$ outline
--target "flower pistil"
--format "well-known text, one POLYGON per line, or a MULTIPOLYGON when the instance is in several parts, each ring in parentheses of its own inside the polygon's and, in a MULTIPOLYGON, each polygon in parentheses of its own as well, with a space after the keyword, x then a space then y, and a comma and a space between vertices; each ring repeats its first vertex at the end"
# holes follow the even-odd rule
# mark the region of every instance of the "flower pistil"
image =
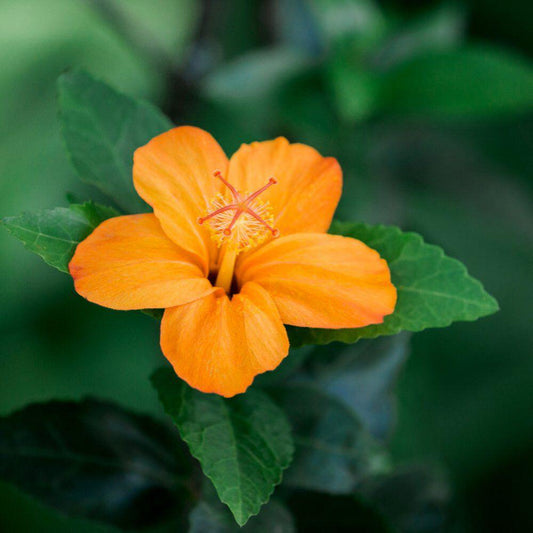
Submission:
POLYGON ((279 236, 279 230, 273 226, 274 220, 273 212, 269 202, 262 201, 258 197, 278 181, 272 176, 265 185, 254 192, 243 194, 224 178, 218 169, 212 174, 217 178, 231 191, 231 201, 222 194, 217 195, 211 202, 211 210, 204 216, 198 218, 198 223, 203 224, 207 221, 212 239, 222 248, 216 285, 223 288, 229 293, 231 285, 236 257, 241 252, 256 247, 267 239, 270 234, 274 237, 279 236))

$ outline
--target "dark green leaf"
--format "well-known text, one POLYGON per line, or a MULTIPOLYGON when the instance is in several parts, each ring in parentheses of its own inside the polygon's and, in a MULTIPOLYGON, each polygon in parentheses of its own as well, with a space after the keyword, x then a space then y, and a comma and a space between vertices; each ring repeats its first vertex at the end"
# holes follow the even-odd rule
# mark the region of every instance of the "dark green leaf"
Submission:
POLYGON ((88 202, 83 204, 73 204, 67 208, 61 207, 49 210, 44 210, 1 219, 9 232, 22 241, 26 248, 42 257, 45 262, 63 272, 68 273, 68 264, 78 244, 83 240, 104 220, 119 215, 114 209, 88 202))
POLYGON ((146 210, 146 206, 134 190, 132 176, 133 154, 135 150, 157 135, 172 128, 172 124, 159 110, 148 103, 140 100, 135 100, 120 93, 81 70, 74 70, 63 75, 58 79, 59 105, 63 136, 75 168, 83 180, 94 185, 116 202, 116 204, 128 212, 137 212, 146 210))
POLYGON ((364 480, 353 494, 332 496, 318 492, 296 491, 289 497, 288 504, 301 531, 329 531, 333 523, 335 531, 350 533, 354 532, 377 533, 437 533, 443 531, 446 509, 449 497, 448 483, 438 469, 424 465, 404 466, 389 474, 372 477, 364 480))
POLYGON ((292 462, 293 446, 290 427, 283 412, 262 393, 253 390, 228 400, 214 394, 204 394, 189 387, 168 368, 158 370, 151 378, 165 409, 175 422, 183 439, 189 446, 192 455, 198 459, 205 474, 213 483, 221 501, 229 507, 239 525, 244 525, 251 516, 258 513, 262 505, 267 502, 276 485, 280 483, 283 470, 292 462))
POLYGON ((91 399, 78 402, 52 402, 32 405, 7 417, 0 418, 0 479, 11 483, 42 501, 68 514, 105 522, 124 528, 141 527, 156 523, 179 511, 183 512, 190 498, 190 492, 186 485, 191 479, 192 463, 176 432, 144 415, 137 415, 111 404, 91 399))
POLYGON ((368 434, 353 411, 340 401, 315 387, 303 383, 272 389, 271 393, 288 415, 293 428, 296 451, 292 465, 285 474, 284 483, 296 487, 337 494, 346 494, 352 492, 358 483, 368 475, 386 470, 388 459, 383 451, 368 434))
POLYGON ((306 374, 313 383, 351 409, 359 418, 368 431, 377 438, 383 439, 389 436, 395 423, 395 398, 392 390, 401 367, 407 358, 409 334, 405 334, 369 340, 364 339, 350 346, 338 343, 329 346, 317 348, 307 365, 306 374))
POLYGON ((488 116, 504 113, 528 111, 533 108, 533 70, 525 59, 507 52, 493 48, 472 47, 460 50, 425 54, 399 66, 385 76, 381 104, 384 111, 423 115, 427 114, 458 117, 473 116, 488 116))
POLYGON ((384 516, 395 529, 403 533, 435 533, 443 530, 446 507, 449 497, 449 490, 448 483, 440 470, 424 465, 403 466, 391 474, 376 477, 365 481, 358 489, 358 495, 362 497, 384 516))
POLYGON ((331 232, 358 239, 377 251, 388 262, 393 282, 398 292, 398 299, 394 313, 386 317, 382 324, 355 329, 324 330, 318 329, 291 328, 291 341, 293 345, 310 344, 326 344, 333 341, 352 343, 361 338, 372 338, 384 335, 390 335, 405 331, 418 331, 433 327, 445 327, 456 321, 471 321, 498 311, 498 304, 483 288, 480 282, 468 275, 465 265, 456 260, 445 256, 441 248, 434 245, 426 244, 420 236, 414 233, 404 233, 394 226, 371 226, 360 223, 335 223, 331 232))

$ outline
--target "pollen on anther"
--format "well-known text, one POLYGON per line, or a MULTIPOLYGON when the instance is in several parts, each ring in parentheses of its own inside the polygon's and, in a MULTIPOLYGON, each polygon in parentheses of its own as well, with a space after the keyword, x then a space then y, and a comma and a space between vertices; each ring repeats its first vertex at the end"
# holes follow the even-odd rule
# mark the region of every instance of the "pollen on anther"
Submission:
POLYGON ((211 201, 209 212, 196 220, 200 224, 207 222, 212 237, 219 246, 225 245, 230 246, 240 252, 258 245, 270 236, 275 237, 279 236, 279 230, 273 227, 274 217, 270 204, 259 199, 260 195, 278 181, 272 176, 265 185, 252 193, 240 193, 222 175, 218 169, 212 175, 221 181, 230 191, 232 199, 228 200, 226 196, 220 194, 211 201))

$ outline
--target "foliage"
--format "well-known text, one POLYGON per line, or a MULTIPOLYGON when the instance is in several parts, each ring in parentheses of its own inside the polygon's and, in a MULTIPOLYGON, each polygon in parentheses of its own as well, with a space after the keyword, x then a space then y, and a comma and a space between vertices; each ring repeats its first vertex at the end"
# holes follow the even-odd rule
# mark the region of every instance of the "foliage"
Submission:
POLYGON ((449 116, 474 116, 514 112, 533 107, 533 75, 527 62, 508 53, 488 48, 474 47, 464 50, 441 53, 431 53, 414 59, 387 73, 382 94, 383 111, 398 112, 416 114, 431 114, 449 116))
POLYGON ((124 96, 80 70, 74 70, 61 76, 58 81, 58 99, 63 136, 74 166, 82 179, 94 185, 110 197, 124 210, 136 212, 143 209, 143 203, 133 189, 131 171, 134 150, 157 135, 171 128, 173 124, 154 107, 147 103, 124 96))
POLYGON ((2 221, 10 233, 22 241, 26 248, 42 257, 45 262, 63 272, 68 272, 68 264, 78 244, 83 240, 104 220, 119 215, 114 209, 88 202, 83 204, 73 204, 66 208, 60 207, 48 210, 43 210, 5 218, 2 221))
POLYGON ((301 382, 312 384, 321 391, 336 399, 351 411, 369 433, 379 441, 386 441, 391 435, 395 425, 396 413, 394 390, 399 373, 409 353, 409 335, 404 333, 395 336, 369 340, 361 340, 351 346, 338 343, 323 347, 318 347, 307 359, 298 377, 301 382))
POLYGON ((188 444, 192 455, 198 459, 206 476, 211 479, 222 502, 227 504, 239 525, 244 525, 251 515, 257 514, 262 504, 267 502, 275 486, 280 483, 283 470, 290 464, 293 452, 293 444, 289 425, 283 413, 264 395, 254 391, 231 399, 224 399, 218 396, 200 393, 178 380, 170 369, 162 369, 153 376, 153 383, 159 393, 161 402, 176 424, 184 441, 188 444))
POLYGON ((176 435, 166 426, 146 416, 134 414, 112 404, 92 399, 86 399, 80 402, 66 402, 56 401, 31 405, 0 420, 0 477, 13 483, 43 501, 67 513, 110 523, 126 529, 149 525, 163 520, 180 509, 184 510, 190 502, 192 487, 189 482, 193 469, 190 459, 177 444, 176 435), (93 490, 96 497, 90 495, 93 490))
POLYGON ((296 453, 292 464, 285 477, 286 483, 290 486, 336 494, 351 493, 363 478, 387 469, 387 459, 382 451, 372 440, 364 429, 356 414, 340 401, 317 388, 304 384, 294 384, 271 391, 275 399, 283 408, 291 421, 296 449, 296 453))
POLYGON ((289 510, 280 500, 273 498, 262 508, 260 514, 252 517, 242 528, 237 524, 229 509, 222 504, 212 486, 207 481, 202 488, 202 498, 191 512, 189 518, 190 528, 189 533, 202 533, 206 531, 212 531, 216 533, 232 533, 240 531, 247 533, 260 533, 268 531, 278 531, 282 533, 292 533, 296 531, 293 517, 289 510))

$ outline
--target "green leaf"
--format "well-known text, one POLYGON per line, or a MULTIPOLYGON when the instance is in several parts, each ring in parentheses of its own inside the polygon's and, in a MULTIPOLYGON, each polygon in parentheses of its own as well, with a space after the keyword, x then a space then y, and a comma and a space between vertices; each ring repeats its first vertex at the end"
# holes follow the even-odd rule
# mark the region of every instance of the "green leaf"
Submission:
POLYGON ((376 339, 364 339, 352 345, 336 344, 318 347, 308 360, 304 374, 313 383, 323 391, 340 401, 354 412, 368 431, 375 437, 382 440, 390 436, 396 421, 396 404, 393 390, 398 374, 408 355, 409 334, 403 333, 398 335, 376 339))
POLYGON ((284 484, 295 487, 335 494, 350 494, 362 479, 371 474, 388 470, 388 459, 384 451, 369 435, 354 412, 342 402, 312 384, 295 383, 284 387, 274 388, 269 391, 287 414, 293 428, 296 451, 292 465, 287 471, 284 478, 284 484))
POLYGON ((259 515, 252 517, 242 528, 237 525, 233 519, 227 508, 220 504, 201 502, 193 509, 189 517, 190 525, 189 533, 237 533, 242 531, 244 533, 270 533, 274 531, 277 533, 293 533, 296 531, 293 519, 290 513, 282 504, 272 499, 261 511, 259 515))
POLYGON ((18 216, 2 218, 2 222, 10 233, 22 241, 26 248, 42 257, 45 262, 63 272, 68 273, 68 264, 78 244, 83 240, 104 220, 118 215, 118 212, 111 208, 89 202, 82 204, 73 204, 67 208, 61 207, 22 214, 18 216))
POLYGON ((146 102, 125 96, 81 70, 74 70, 62 75, 58 81, 58 98, 63 136, 74 166, 83 180, 97 187, 127 212, 146 211, 146 206, 137 194, 133 186, 132 171, 134 151, 157 135, 170 129, 174 126, 158 109, 146 102))
POLYGON ((236 523, 228 508, 219 501, 216 494, 212 488, 205 486, 202 499, 189 515, 189 533, 237 533, 241 531, 245 533, 270 533, 274 531, 278 533, 292 533, 296 531, 293 518, 285 506, 279 501, 272 499, 263 507, 258 515, 251 518, 242 529, 236 523))
POLYGON ((293 445, 289 423, 281 410, 262 393, 253 390, 231 399, 225 399, 220 396, 198 392, 179 380, 171 369, 164 368, 157 371, 152 377, 152 381, 159 394, 160 401, 177 426, 183 439, 188 445, 193 456, 199 460, 204 473, 213 483, 221 501, 229 507, 239 525, 244 525, 251 516, 258 513, 262 505, 267 502, 276 485, 281 482, 282 472, 290 464, 293 453, 293 445))
POLYGON ((145 416, 132 413, 112 404, 91 399, 78 402, 54 401, 31 405, 8 416, 0 418, 0 479, 9 482, 43 502, 67 514, 104 522, 126 529, 152 525, 172 515, 184 519, 186 507, 190 504, 191 496, 188 484, 192 481, 193 467, 191 458, 174 429, 145 416))
POLYGON ((397 112, 424 115, 433 115, 459 117, 491 116, 495 114, 529 111, 533 106, 533 70, 526 60, 509 52, 487 47, 471 47, 449 52, 429 53, 402 64, 385 75, 381 103, 384 112, 397 112))
POLYGON ((456 260, 445 256, 441 248, 425 243, 420 235, 413 233, 404 233, 394 226, 372 226, 359 223, 336 223, 332 228, 332 232, 361 240, 370 247, 378 251, 387 262, 391 271, 392 281, 398 292, 398 299, 394 313, 385 318, 382 324, 368 326, 363 328, 334 330, 295 328, 290 329, 291 343, 296 346, 304 344, 326 344, 333 341, 352 343, 362 338, 373 338, 383 335, 391 335, 404 331, 418 331, 434 327, 445 327, 456 321, 472 321, 498 311, 498 305, 495 299, 486 292, 480 282, 468 275, 465 265, 456 260))

